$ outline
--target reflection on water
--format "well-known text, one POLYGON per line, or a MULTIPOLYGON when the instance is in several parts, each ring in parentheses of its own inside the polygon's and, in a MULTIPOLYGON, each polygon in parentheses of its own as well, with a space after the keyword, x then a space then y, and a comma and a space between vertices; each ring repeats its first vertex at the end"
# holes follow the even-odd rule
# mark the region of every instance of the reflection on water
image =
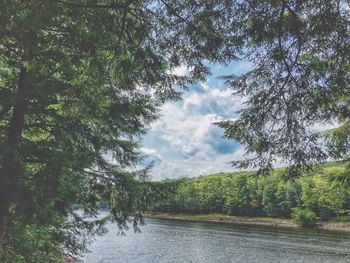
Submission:
POLYGON ((190 262, 202 263, 247 262, 330 262, 335 263, 350 262, 350 234, 332 234, 318 231, 276 230, 209 223, 193 222, 187 222, 159 219, 146 219, 147 225, 142 227, 142 233, 135 233, 131 230, 127 232, 125 236, 117 236, 118 229, 112 224, 108 226, 109 231, 106 235, 99 237, 90 248, 92 252, 84 256, 85 262, 92 263, 102 259, 104 263, 117 262, 149 263, 190 262))

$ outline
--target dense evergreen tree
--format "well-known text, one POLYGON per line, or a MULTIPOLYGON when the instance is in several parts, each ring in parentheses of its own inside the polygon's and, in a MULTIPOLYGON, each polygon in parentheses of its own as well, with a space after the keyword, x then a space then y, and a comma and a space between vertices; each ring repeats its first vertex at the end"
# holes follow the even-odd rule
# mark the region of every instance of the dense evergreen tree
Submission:
POLYGON ((350 70, 350 22, 349 1, 341 0, 302 1, 298 0, 248 0, 235 2, 233 21, 235 34, 241 36, 244 46, 242 58, 253 63, 252 70, 240 76, 227 76, 226 81, 236 94, 246 97, 246 103, 237 120, 223 121, 220 126, 226 129, 226 136, 246 145, 247 159, 233 162, 239 168, 258 167, 261 172, 269 171, 276 160, 290 167, 289 172, 291 176, 298 174, 301 169, 310 168, 313 164, 332 158, 345 158, 349 155, 350 135, 349 128, 350 106, 350 70), (339 127, 324 133, 316 127, 322 126, 321 130, 326 129, 326 124, 333 124, 339 127))
POLYGON ((139 138, 157 116, 157 109, 165 100, 179 98, 179 90, 195 80, 202 79, 209 73, 203 63, 203 59, 226 60, 234 58, 235 44, 223 45, 222 30, 225 30, 225 16, 218 16, 219 11, 230 10, 229 3, 214 0, 206 5, 178 1, 176 10, 165 1, 81 0, 37 1, 5 0, 0 2, 0 212, 0 247, 4 261, 19 262, 47 262, 59 258, 63 250, 74 255, 80 252, 91 234, 103 232, 103 224, 108 220, 115 221, 122 230, 131 216, 135 224, 139 221, 146 202, 145 185, 139 184, 146 179, 146 171, 133 171, 138 160, 139 138), (100 200, 110 200, 113 206, 109 217, 93 221, 84 218, 96 215, 100 200), (188 76, 177 76, 173 74, 174 68, 181 65, 189 66, 190 72, 188 76), (85 215, 78 214, 72 207, 78 203, 85 215), (32 243, 28 236, 40 240, 40 244, 32 243))

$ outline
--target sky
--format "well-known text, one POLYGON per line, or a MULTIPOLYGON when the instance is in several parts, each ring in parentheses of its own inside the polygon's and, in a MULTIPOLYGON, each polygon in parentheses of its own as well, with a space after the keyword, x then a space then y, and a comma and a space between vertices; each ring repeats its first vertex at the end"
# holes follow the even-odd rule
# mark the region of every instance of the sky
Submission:
MULTIPOLYGON (((233 141, 222 138, 224 130, 214 125, 215 122, 228 119, 234 119, 238 117, 237 112, 243 105, 243 98, 232 95, 232 90, 225 86, 224 82, 217 77, 224 75, 228 75, 233 73, 239 75, 249 70, 252 66, 247 62, 235 62, 226 66, 215 64, 210 65, 212 75, 208 77, 206 81, 198 83, 189 87, 189 90, 184 92, 181 100, 174 102, 168 102, 163 105, 160 112, 161 116, 151 127, 148 133, 143 139, 143 146, 141 150, 145 157, 142 163, 144 166, 153 161, 153 167, 150 173, 152 180, 158 180, 169 178, 190 177, 235 170, 228 162, 243 158, 244 151, 241 145, 233 141)), ((184 67, 176 68, 177 74, 185 75, 188 70, 184 67)))

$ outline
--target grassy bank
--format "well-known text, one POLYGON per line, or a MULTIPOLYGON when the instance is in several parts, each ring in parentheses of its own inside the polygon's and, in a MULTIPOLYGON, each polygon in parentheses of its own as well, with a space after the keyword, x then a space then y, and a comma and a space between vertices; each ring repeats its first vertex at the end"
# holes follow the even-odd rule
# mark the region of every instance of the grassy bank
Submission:
MULTIPOLYGON (((249 226, 266 227, 277 228, 302 229, 302 227, 296 223, 291 219, 262 217, 233 216, 222 214, 215 213, 209 214, 198 214, 178 213, 174 214, 170 213, 158 213, 149 213, 144 217, 152 218, 185 221, 211 222, 216 223, 228 224, 249 226)), ((342 232, 350 233, 350 222, 335 222, 331 221, 327 222, 323 221, 319 221, 313 228, 318 229, 329 231, 342 232)))

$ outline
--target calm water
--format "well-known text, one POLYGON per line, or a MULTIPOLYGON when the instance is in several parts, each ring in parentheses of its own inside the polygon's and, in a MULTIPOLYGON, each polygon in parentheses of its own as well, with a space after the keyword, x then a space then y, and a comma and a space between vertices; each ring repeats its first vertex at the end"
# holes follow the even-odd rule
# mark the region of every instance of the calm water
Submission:
POLYGON ((105 263, 116 262, 150 263, 191 262, 201 263, 248 262, 330 262, 335 263, 350 262, 350 235, 340 234, 331 234, 323 232, 305 231, 276 230, 247 227, 241 227, 211 223, 187 222, 159 219, 146 219, 147 225, 142 227, 142 233, 135 233, 131 230, 127 232, 125 236, 117 236, 117 229, 111 224, 108 228, 110 232, 99 238, 90 248, 91 252, 84 257, 85 261, 89 263, 101 260, 105 263))

